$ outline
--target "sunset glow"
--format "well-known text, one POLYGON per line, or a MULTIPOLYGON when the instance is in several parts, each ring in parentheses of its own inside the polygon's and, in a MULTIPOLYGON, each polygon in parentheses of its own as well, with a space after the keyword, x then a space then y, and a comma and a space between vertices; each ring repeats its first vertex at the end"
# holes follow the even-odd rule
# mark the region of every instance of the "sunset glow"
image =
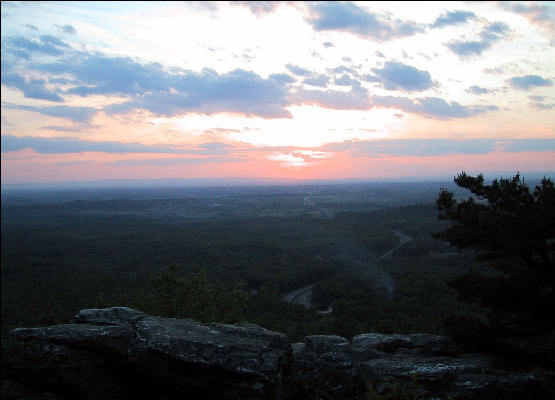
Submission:
POLYGON ((344 2, 120 2, 2 2, 2 183, 80 181, 110 179, 126 179, 258 177, 308 179, 447 177, 459 172, 532 172, 549 174, 555 171, 555 6, 553 2, 432 3, 344 2))

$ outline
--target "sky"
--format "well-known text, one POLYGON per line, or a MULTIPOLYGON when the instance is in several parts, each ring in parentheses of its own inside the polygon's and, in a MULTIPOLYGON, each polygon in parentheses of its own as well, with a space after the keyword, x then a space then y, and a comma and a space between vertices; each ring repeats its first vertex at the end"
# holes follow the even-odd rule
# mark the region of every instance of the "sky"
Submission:
POLYGON ((450 178, 462 171, 473 173, 554 173, 555 162, 555 2, 55 2, 1 2, 1 179, 4 183, 83 181, 111 179, 215 178, 367 179, 450 178))

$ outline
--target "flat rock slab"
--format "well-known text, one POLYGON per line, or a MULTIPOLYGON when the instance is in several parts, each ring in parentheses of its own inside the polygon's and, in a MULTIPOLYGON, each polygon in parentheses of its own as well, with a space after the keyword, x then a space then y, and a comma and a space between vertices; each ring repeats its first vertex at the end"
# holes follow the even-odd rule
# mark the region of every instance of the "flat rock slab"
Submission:
POLYGON ((40 328, 18 328, 9 332, 7 340, 2 340, 2 399, 140 400, 199 399, 232 399, 321 400, 368 399, 368 387, 385 397, 396 387, 401 388, 407 395, 416 393, 424 399, 444 399, 467 400, 489 399, 530 400, 555 398, 555 371, 546 369, 524 372, 506 371, 493 367, 484 354, 467 354, 449 337, 429 335, 392 335, 372 333, 355 336, 351 342, 343 337, 331 335, 306 336, 302 342, 291 344, 287 336, 249 323, 232 324, 202 323, 193 320, 156 317, 125 307, 106 308, 82 310, 72 319, 72 323, 40 328))

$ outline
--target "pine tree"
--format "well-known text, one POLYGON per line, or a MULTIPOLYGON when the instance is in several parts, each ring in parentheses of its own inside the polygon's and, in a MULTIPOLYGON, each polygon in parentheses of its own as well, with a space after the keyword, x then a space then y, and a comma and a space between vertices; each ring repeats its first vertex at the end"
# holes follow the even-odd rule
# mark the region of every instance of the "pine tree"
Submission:
POLYGON ((452 224, 447 230, 432 235, 462 249, 474 249, 478 260, 489 270, 473 270, 448 283, 459 292, 460 299, 470 302, 476 302, 483 307, 486 320, 482 322, 466 317, 457 320, 460 328, 473 331, 498 342, 509 343, 513 346, 539 344, 553 346, 555 331, 555 274, 553 261, 555 257, 555 188, 550 178, 545 178, 531 191, 518 174, 512 178, 495 180, 488 186, 482 174, 474 177, 463 172, 453 179, 458 186, 469 190, 473 194, 465 200, 457 200, 452 192, 442 188, 436 201, 442 219, 451 220, 452 224))

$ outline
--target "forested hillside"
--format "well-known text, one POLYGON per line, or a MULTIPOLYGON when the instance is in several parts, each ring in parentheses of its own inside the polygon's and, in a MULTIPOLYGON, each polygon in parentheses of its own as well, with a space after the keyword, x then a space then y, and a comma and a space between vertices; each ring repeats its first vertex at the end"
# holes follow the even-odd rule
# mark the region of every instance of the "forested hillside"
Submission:
POLYGON ((416 332, 443 333, 442 319, 448 314, 471 309, 457 301, 454 291, 444 283, 468 270, 474 262, 471 255, 459 253, 429 235, 447 226, 447 222, 438 220, 436 208, 432 201, 422 204, 402 205, 431 197, 428 191, 401 190, 396 197, 373 189, 344 191, 324 187, 318 191, 263 192, 237 191, 215 200, 213 194, 179 199, 82 199, 44 204, 5 205, 2 210, 2 334, 15 327, 44 325, 65 321, 80 308, 126 303, 156 312, 160 299, 155 299, 156 282, 172 262, 179 264, 172 279, 179 279, 184 286, 196 278, 198 294, 207 289, 220 302, 225 293, 239 290, 245 303, 241 313, 193 315, 196 319, 244 319, 288 334, 294 338, 317 333, 335 333, 349 337, 362 332, 407 333, 416 332), (312 309, 284 301, 285 293, 313 283, 312 309), (397 231, 409 239, 402 246, 397 231))

